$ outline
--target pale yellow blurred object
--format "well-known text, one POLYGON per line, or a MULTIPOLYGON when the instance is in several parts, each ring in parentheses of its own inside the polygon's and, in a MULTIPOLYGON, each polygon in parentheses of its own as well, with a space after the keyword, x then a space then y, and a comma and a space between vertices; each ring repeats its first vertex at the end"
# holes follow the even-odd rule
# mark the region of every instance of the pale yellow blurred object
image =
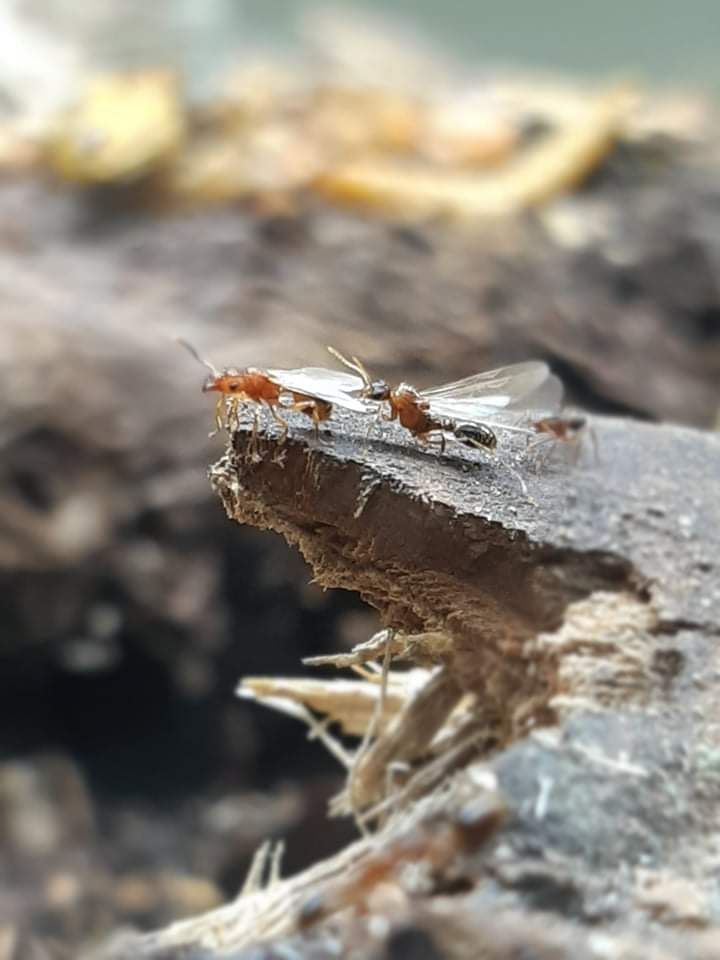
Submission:
POLYGON ((446 216, 457 221, 508 216, 549 201, 578 185, 602 162, 622 134, 627 117, 637 97, 629 88, 614 88, 589 99, 583 115, 545 137, 538 144, 518 152, 495 173, 474 174, 402 164, 382 159, 350 163, 325 173, 315 184, 317 191, 333 202, 414 218, 446 216))
POLYGON ((202 105, 201 110, 219 131, 229 135, 245 131, 253 125, 266 123, 283 117, 292 118, 305 110, 310 90, 309 79, 298 67, 277 61, 258 59, 250 59, 234 67, 222 84, 216 100, 202 105))
POLYGON ((279 192, 288 192, 303 186, 312 180, 321 171, 321 159, 317 149, 299 128, 277 123, 258 127, 243 137, 206 136, 190 144, 168 171, 162 187, 171 201, 178 201, 182 204, 198 205, 222 203, 279 192))
POLYGON ((324 144, 329 155, 336 153, 360 154, 374 151, 401 152, 415 150, 421 133, 425 108, 419 98, 385 88, 326 86, 317 90, 308 105, 307 123, 311 136, 324 144))
MULTIPOLYGON (((338 724, 344 733, 361 736, 365 733, 381 698, 379 677, 372 681, 339 679, 321 680, 301 678, 271 677, 246 677, 237 691, 242 697, 273 706, 283 700, 300 704, 327 717, 333 723, 338 724)), ((389 674, 382 712, 380 719, 380 730, 384 729, 426 682, 429 676, 428 671, 418 669, 389 674)))
POLYGON ((485 91, 453 96, 445 96, 437 102, 430 104, 426 112, 423 136, 419 145, 420 154, 434 164, 449 167, 477 168, 498 166, 506 162, 519 145, 520 135, 517 121, 518 113, 513 119, 508 112, 497 108, 485 91))
POLYGON ((66 180, 90 184, 103 184, 135 180, 170 161, 182 148, 185 138, 184 107, 181 98, 179 82, 174 73, 166 70, 149 70, 129 73, 101 75, 90 81, 81 100, 62 117, 48 144, 48 161, 53 171, 66 180))

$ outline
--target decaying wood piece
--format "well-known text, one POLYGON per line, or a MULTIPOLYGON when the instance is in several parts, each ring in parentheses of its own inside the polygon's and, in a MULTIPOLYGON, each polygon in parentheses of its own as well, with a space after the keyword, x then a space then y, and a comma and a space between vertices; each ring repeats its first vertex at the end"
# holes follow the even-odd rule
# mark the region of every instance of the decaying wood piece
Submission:
MULTIPOLYGON (((384 857, 386 846, 381 836, 362 838, 332 858, 310 868, 298 876, 280 880, 274 879, 262 890, 255 889, 223 907, 200 917, 177 923, 163 931, 145 936, 120 935, 112 942, 87 956, 93 960, 127 960, 147 957, 171 959, 202 960, 212 957, 230 956, 259 940, 295 934, 302 926, 309 929, 314 926, 313 915, 318 912, 324 897, 330 904, 336 891, 347 890, 347 881, 355 876, 359 881, 364 875, 364 864, 372 859, 380 860, 384 857)), ((458 775, 437 794, 419 801, 393 817, 389 824, 393 839, 404 845, 420 842, 436 822, 456 822, 462 827, 465 810, 472 812, 480 799, 482 805, 478 822, 481 835, 471 840, 471 846, 482 847, 504 815, 504 806, 498 798, 496 777, 483 764, 477 764, 458 775)), ((323 942, 325 933, 316 931, 308 935, 323 942)))
MULTIPOLYGON (((338 681, 331 684, 316 679, 254 678, 244 678, 238 693, 245 698, 262 702, 267 699, 285 699, 300 703, 326 716, 344 732, 360 736, 364 733, 378 704, 380 693, 379 684, 364 680, 338 681)), ((381 725, 386 726, 418 689, 422 687, 427 679, 426 671, 393 675, 385 700, 381 725)))
MULTIPOLYGON (((331 862, 284 882, 248 913, 242 902, 132 943, 134 958, 242 956, 241 946, 280 937, 287 955, 328 956, 327 936, 351 955, 366 957, 409 930, 433 943, 433 956, 466 957, 482 932, 484 956, 502 958, 532 946, 542 956, 710 956, 720 925, 714 858, 706 835, 720 826, 719 717, 715 702, 720 595, 717 573, 720 520, 716 484, 720 471, 720 442, 716 435, 596 417, 598 463, 537 465, 510 441, 493 460, 465 449, 440 458, 389 428, 383 440, 365 442, 365 426, 351 415, 339 415, 320 443, 295 423, 280 459, 273 434, 253 450, 248 429, 242 426, 210 476, 232 519, 279 531, 305 554, 320 584, 357 590, 379 610, 388 627, 411 634, 442 634, 448 642, 439 676, 456 690, 433 726, 436 732, 462 693, 468 717, 482 729, 454 775, 449 767, 414 794, 397 792, 385 825, 331 862), (480 858, 459 853, 436 869, 419 891, 401 870, 383 874, 383 894, 335 909, 338 877, 351 861, 368 874, 372 850, 389 849, 430 804, 441 819, 457 811, 456 796, 483 796, 495 779, 511 814, 480 858), (306 929, 300 922, 298 891, 327 905, 321 920, 306 929), (469 894, 440 897, 460 876, 469 894), (676 939, 668 929, 680 926, 706 931, 676 939)), ((412 782, 432 764, 422 687, 402 710, 420 712, 411 729, 417 738, 404 757, 412 782)), ((374 744, 380 755, 392 760, 400 713, 374 744)), ((273 955, 271 946, 246 956, 273 955)))

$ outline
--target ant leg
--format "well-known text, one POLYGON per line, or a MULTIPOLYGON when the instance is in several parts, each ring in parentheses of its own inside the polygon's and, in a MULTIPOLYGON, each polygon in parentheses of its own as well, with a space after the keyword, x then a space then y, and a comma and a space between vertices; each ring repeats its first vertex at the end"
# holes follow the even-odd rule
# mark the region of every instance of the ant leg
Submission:
POLYGON ((320 443, 320 423, 321 423, 319 410, 316 404, 313 404, 312 409, 312 416, 314 427, 314 436, 316 443, 320 443))
POLYGON ((520 487, 522 495, 530 502, 534 504, 536 502, 529 497, 527 486, 523 478, 517 470, 507 463, 504 463, 503 466, 515 479, 518 483, 520 487))
POLYGON ((215 422, 215 429, 209 434, 210 438, 214 436, 225 427, 224 416, 224 406, 225 398, 223 394, 219 394, 215 407, 215 412, 214 416, 215 422))
MULTIPOLYGON (((591 425, 585 428, 589 435, 593 453, 593 461, 596 466, 601 463, 599 452, 599 446, 596 432, 591 425)), ((579 440, 582 444, 582 435, 580 435, 579 440)))
POLYGON ((256 403, 253 407, 253 417, 251 434, 247 449, 246 461, 256 463, 262 459, 260 453, 260 425, 258 407, 256 403))
POLYGON ((289 430, 289 423, 277 413, 273 404, 265 401, 267 407, 272 417, 281 427, 281 435, 279 439, 280 444, 282 444, 286 441, 289 430))
POLYGON ((237 430, 239 427, 239 412, 242 398, 234 396, 230 398, 230 414, 229 421, 232 425, 233 430, 237 430))
POLYGON ((388 423, 398 419, 395 412, 391 407, 389 414, 384 414, 382 402, 378 406, 376 414, 370 421, 366 435, 366 442, 369 441, 370 436, 373 429, 379 423, 382 431, 382 423, 388 423))
POLYGON ((541 469, 545 469, 548 463, 557 450, 556 444, 560 442, 556 440, 544 433, 540 433, 528 442, 524 456, 530 455, 534 460, 534 468, 536 474, 540 473, 541 469))
POLYGON ((419 434, 413 434, 424 446, 437 447, 439 455, 445 453, 446 440, 443 432, 434 430, 419 434))
POLYGON ((319 442, 320 438, 320 425, 321 421, 320 410, 317 403, 311 400, 300 400, 294 402, 290 408, 293 411, 299 412, 304 414, 312 419, 314 436, 315 440, 319 442))

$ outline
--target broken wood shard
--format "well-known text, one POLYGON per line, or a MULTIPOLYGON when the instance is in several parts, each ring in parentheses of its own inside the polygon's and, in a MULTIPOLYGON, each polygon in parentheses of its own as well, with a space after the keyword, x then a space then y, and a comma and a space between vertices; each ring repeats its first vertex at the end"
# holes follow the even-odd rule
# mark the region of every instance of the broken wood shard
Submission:
MULTIPOLYGON (((304 678, 291 678, 254 677, 244 678, 238 690, 240 696, 258 701, 283 699, 302 704, 327 717, 330 722, 338 725, 343 732, 359 736, 363 735, 378 704, 380 693, 379 683, 359 680, 335 680, 331 682, 304 678)), ((400 711, 406 702, 426 683, 428 676, 426 671, 420 670, 393 674, 385 700, 381 725, 386 726, 400 711)))

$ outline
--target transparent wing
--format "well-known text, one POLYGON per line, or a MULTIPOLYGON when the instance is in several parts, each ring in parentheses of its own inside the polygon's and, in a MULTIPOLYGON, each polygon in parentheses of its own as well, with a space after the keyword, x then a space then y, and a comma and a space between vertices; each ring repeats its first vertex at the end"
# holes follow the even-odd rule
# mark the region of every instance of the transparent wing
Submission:
POLYGON ((293 369, 273 369, 267 370, 268 376, 273 380, 282 385, 290 379, 311 391, 314 386, 332 389, 349 393, 361 391, 365 385, 358 375, 343 371, 320 367, 306 367, 293 369))
POLYGON ((550 373, 546 380, 524 397, 522 404, 526 410, 531 411, 534 419, 550 416, 555 416, 560 413, 563 406, 564 396, 564 388, 561 380, 555 375, 550 373))
POLYGON ((422 391, 422 395, 429 400, 452 399, 476 400, 486 407, 504 409, 512 408, 517 409, 527 406, 526 399, 532 395, 541 398, 534 402, 544 406, 546 401, 542 395, 543 387, 554 398, 560 383, 543 361, 527 361, 472 375, 464 379, 422 391))
POLYGON ((562 407, 563 389, 561 381, 549 372, 547 376, 536 388, 515 395, 501 394, 475 398, 465 397, 445 397, 437 398, 423 394, 429 405, 431 414, 437 417, 473 423, 488 423, 494 428, 526 431, 529 424, 542 418, 557 415, 562 407))
POLYGON ((354 374, 318 367, 307 367, 295 369, 271 369, 266 371, 271 380, 287 391, 299 393, 309 397, 325 401, 355 412, 368 413, 366 402, 350 394, 361 391, 364 386, 362 379, 354 374))

